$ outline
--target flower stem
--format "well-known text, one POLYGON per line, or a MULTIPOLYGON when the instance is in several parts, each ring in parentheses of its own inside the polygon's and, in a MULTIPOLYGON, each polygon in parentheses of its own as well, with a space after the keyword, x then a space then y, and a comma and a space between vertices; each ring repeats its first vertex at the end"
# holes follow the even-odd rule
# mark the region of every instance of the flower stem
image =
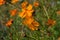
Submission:
POLYGON ((49 19, 49 16, 45 6, 43 6, 43 8, 48 19, 49 19))

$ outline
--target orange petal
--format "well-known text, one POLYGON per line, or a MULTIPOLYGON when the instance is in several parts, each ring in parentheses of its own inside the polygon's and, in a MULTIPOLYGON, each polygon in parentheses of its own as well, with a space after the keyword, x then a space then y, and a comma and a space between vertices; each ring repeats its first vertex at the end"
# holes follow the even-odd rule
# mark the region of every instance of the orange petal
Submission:
POLYGON ((30 24, 35 20, 32 18, 28 18, 27 21, 28 24, 30 24))
POLYGON ((24 9, 21 10, 23 11, 19 13, 19 16, 22 18, 26 17, 26 10, 24 9))
POLYGON ((11 18, 8 22, 7 20, 6 26, 10 26, 11 25, 13 20, 11 18))
POLYGON ((39 29, 32 24, 31 24, 27 26, 30 28, 28 29, 34 30, 32 31, 37 30, 39 29))
POLYGON ((30 3, 27 8, 27 10, 32 10, 33 7, 30 3))
POLYGON ((31 17, 34 10, 30 10, 32 11, 26 11, 28 17, 31 17))
POLYGON ((35 29, 33 25, 28 25, 29 29, 33 30, 34 32, 35 29))
POLYGON ((19 15, 22 19, 23 18, 26 16, 25 12, 20 12, 19 15))
POLYGON ((21 6, 23 9, 26 8, 26 7, 28 3, 28 1, 27 3, 26 1, 22 3, 21 6))
POLYGON ((39 26, 39 23, 37 21, 33 21, 32 24, 35 26, 39 26))
POLYGON ((20 0, 12 0, 11 3, 13 3, 13 4, 18 2, 20 0))
POLYGON ((30 25, 33 21, 35 19, 31 18, 28 18, 23 21, 23 22, 28 25, 30 25))

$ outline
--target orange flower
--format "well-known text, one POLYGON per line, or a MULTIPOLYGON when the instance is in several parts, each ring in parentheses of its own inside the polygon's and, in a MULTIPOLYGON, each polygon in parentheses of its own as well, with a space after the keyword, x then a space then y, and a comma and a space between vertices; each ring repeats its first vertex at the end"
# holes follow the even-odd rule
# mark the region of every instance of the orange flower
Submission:
POLYGON ((21 6, 24 10, 25 9, 28 3, 28 1, 27 3, 26 1, 22 3, 21 6))
POLYGON ((35 11, 32 9, 33 7, 30 3, 26 8, 22 8, 22 12, 19 13, 19 16, 22 18, 24 18, 23 24, 27 26, 32 30, 38 30, 39 23, 36 21, 34 19, 32 15, 32 13, 35 11))
POLYGON ((37 1, 36 2, 35 1, 33 5, 35 6, 33 7, 38 7, 39 6, 39 2, 37 1))
POLYGON ((27 17, 31 17, 33 12, 35 11, 32 9, 34 7, 30 4, 29 4, 26 9, 26 11, 27 17))
POLYGON ((6 2, 4 0, 0 0, 0 5, 4 4, 6 2))
POLYGON ((27 10, 32 10, 33 7, 30 3, 27 7, 27 10))
POLYGON ((33 21, 32 24, 37 27, 39 26, 39 23, 37 21, 33 21))
POLYGON ((18 2, 20 0, 11 0, 11 3, 14 4, 18 2))
POLYGON ((7 27, 11 26, 11 25, 13 21, 11 18, 8 22, 7 20, 6 26, 9 26, 7 27))
POLYGON ((10 10, 10 12, 11 16, 15 16, 17 12, 17 10, 15 8, 14 10, 10 10))
POLYGON ((39 23, 37 21, 33 21, 31 25, 30 23, 28 26, 31 30, 38 30, 39 23))
POLYGON ((22 18, 31 17, 34 10, 32 10, 32 5, 30 3, 29 5, 26 9, 22 9, 22 12, 19 12, 19 16, 22 18))
POLYGON ((56 12, 59 16, 60 14, 60 10, 56 12))
POLYGON ((48 18, 47 25, 51 26, 55 24, 57 22, 55 20, 49 19, 48 18))
POLYGON ((31 11, 26 11, 27 15, 27 17, 31 17, 33 14, 34 10, 29 10, 31 11))
POLYGON ((32 30, 38 30, 39 23, 32 18, 27 18, 29 19, 25 19, 23 22, 23 24, 27 26, 32 30))
POLYGON ((27 18, 22 22, 26 25, 28 25, 32 24, 32 23, 34 20, 32 17, 31 18, 27 18))
POLYGON ((19 17, 24 18, 25 18, 26 14, 26 10, 24 9, 22 9, 22 12, 19 12, 19 17))
POLYGON ((38 30, 38 27, 36 27, 32 24, 31 24, 27 26, 29 27, 28 28, 34 31, 34 30, 38 30))

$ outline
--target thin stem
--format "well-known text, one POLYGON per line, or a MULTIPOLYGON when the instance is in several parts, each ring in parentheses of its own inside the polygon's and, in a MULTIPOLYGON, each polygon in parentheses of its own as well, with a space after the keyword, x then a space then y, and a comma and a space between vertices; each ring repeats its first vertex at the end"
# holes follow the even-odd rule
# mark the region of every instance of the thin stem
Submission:
POLYGON ((46 8, 43 4, 43 0, 39 0, 41 3, 45 13, 48 19, 49 19, 49 16, 46 8))
POLYGON ((43 8, 48 19, 49 19, 49 16, 45 6, 43 6, 43 8))

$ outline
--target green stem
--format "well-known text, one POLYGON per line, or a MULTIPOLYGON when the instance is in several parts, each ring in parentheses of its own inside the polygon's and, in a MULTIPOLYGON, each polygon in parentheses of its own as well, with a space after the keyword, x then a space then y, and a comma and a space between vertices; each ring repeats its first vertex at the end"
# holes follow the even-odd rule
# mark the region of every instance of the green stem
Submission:
POLYGON ((49 18, 49 17, 46 7, 45 8, 43 0, 39 0, 41 3, 46 16, 47 16, 48 20, 49 18))
POLYGON ((49 19, 49 16, 45 6, 43 6, 43 8, 48 19, 49 19))

